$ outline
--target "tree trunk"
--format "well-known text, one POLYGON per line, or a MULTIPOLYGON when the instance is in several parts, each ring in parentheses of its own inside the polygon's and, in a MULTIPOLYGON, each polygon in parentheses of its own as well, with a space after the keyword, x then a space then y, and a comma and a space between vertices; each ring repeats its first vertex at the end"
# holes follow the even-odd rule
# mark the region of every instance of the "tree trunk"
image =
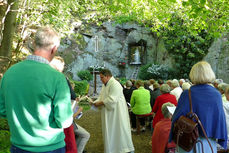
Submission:
POLYGON ((0 45, 0 73, 4 73, 7 67, 11 57, 11 53, 13 38, 16 26, 16 18, 18 6, 18 0, 8 0, 8 9, 10 6, 10 9, 5 11, 8 11, 6 15, 5 21, 2 26, 4 26, 3 32, 3 36, 2 41, 0 45))

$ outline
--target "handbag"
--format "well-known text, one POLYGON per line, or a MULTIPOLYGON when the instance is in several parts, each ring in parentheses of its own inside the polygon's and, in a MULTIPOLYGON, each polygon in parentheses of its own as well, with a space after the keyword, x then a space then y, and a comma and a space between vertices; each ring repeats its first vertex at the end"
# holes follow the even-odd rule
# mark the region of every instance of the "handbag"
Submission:
MULTIPOLYGON (((199 136, 198 126, 200 126, 204 134, 204 135, 208 142, 212 151, 212 153, 214 153, 211 145, 209 141, 205 131, 197 115, 193 112, 192 107, 191 93, 191 89, 189 89, 189 96, 190 112, 185 115, 180 116, 178 120, 174 123, 173 134, 173 140, 176 144, 176 145, 180 147, 184 150, 188 152, 192 150, 194 147, 194 152, 196 149, 195 147, 196 143, 200 142, 202 146, 202 153, 204 153, 202 141, 198 140, 199 136)), ((178 149, 177 151, 179 152, 178 149)))

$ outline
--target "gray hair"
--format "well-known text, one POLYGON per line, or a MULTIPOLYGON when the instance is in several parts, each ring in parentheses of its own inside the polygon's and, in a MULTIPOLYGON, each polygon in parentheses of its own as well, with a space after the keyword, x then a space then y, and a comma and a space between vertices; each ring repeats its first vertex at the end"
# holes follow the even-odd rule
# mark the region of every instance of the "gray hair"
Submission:
POLYGON ((35 42, 34 40, 35 46, 35 50, 41 48, 48 50, 49 49, 55 46, 58 47, 59 47, 60 41, 60 39, 58 35, 54 30, 49 27, 43 27, 39 29, 38 29, 35 35, 35 42))
POLYGON ((172 79, 171 86, 175 88, 175 87, 179 87, 179 83, 178 80, 174 79, 173 81, 172 79))
POLYGON ((63 72, 65 63, 63 58, 59 56, 54 56, 54 57, 50 63, 49 63, 51 67, 52 67, 58 71, 61 72, 63 72))
POLYGON ((218 86, 218 89, 224 93, 225 93, 226 89, 226 88, 228 84, 224 83, 220 83, 218 86))
POLYGON ((137 80, 135 83, 136 88, 137 87, 144 86, 144 82, 141 80, 137 80))
POLYGON ((199 62, 194 65, 193 66, 190 72, 189 76, 193 84, 202 84, 213 83, 215 80, 215 75, 212 69, 210 64, 208 62, 204 61, 201 61, 199 62))
POLYGON ((164 103, 161 108, 162 113, 165 119, 166 118, 170 118, 171 114, 172 115, 169 111, 167 107, 170 106, 170 107, 174 107, 175 105, 169 102, 165 103, 164 103))
POLYGON ((153 88, 156 89, 160 87, 160 86, 156 81, 153 85, 153 88))
POLYGON ((145 87, 149 87, 151 85, 149 80, 145 80, 147 81, 144 81, 144 85, 145 87))
POLYGON ((129 80, 127 80, 126 83, 126 87, 131 87, 132 86, 132 82, 129 80))
POLYGON ((160 91, 164 94, 165 93, 169 93, 170 91, 171 90, 169 85, 167 84, 162 84, 160 88, 160 91))
POLYGON ((191 86, 188 82, 184 82, 182 85, 182 89, 185 90, 189 89, 191 86))
POLYGON ((221 79, 217 79, 213 82, 218 84, 223 83, 223 80, 221 79))
POLYGON ((105 76, 109 76, 112 77, 112 74, 110 70, 108 69, 102 69, 102 71, 101 69, 99 73, 105 76))

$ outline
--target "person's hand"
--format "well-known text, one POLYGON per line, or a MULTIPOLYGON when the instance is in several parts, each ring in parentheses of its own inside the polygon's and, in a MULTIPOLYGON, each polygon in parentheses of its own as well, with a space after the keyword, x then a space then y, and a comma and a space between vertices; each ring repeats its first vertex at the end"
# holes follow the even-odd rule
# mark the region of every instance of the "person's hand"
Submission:
POLYGON ((78 97, 75 99, 78 103, 80 101, 80 97, 78 97))
POLYGON ((155 116, 155 112, 153 112, 152 115, 153 119, 155 116))
POLYGON ((79 107, 79 108, 76 113, 73 114, 73 118, 77 117, 83 110, 83 107, 79 107))
POLYGON ((95 107, 98 107, 104 105, 103 101, 100 101, 93 103, 95 107))
POLYGON ((83 111, 83 107, 79 107, 79 110, 77 111, 82 112, 83 111))

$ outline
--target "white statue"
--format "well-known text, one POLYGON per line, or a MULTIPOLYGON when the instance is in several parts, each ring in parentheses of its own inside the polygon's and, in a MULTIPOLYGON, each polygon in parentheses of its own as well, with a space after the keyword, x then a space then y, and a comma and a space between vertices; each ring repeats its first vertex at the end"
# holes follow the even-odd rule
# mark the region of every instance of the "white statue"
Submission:
POLYGON ((135 50, 134 59, 133 65, 134 64, 141 64, 140 58, 140 54, 138 48, 135 50))

